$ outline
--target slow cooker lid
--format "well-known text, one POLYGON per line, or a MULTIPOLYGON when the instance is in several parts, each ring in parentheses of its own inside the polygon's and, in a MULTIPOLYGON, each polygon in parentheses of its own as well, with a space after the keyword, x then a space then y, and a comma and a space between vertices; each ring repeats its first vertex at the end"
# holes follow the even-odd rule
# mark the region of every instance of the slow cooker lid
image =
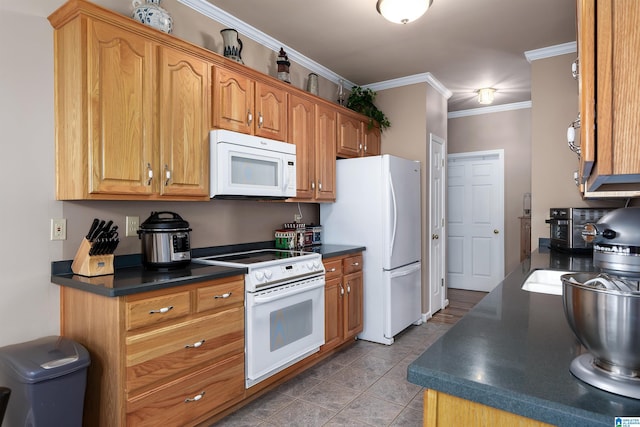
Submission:
POLYGON ((152 231, 165 230, 178 229, 189 230, 189 223, 183 219, 176 213, 167 211, 155 212, 152 211, 150 216, 140 225, 140 229, 144 231, 152 231))

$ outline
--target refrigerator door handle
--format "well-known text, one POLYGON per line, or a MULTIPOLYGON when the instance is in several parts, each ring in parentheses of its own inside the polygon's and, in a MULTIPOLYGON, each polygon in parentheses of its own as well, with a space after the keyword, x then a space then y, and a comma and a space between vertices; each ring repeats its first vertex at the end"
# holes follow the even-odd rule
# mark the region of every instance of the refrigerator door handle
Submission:
POLYGON ((390 174, 389 178, 390 182, 390 188, 392 201, 393 219, 393 223, 391 240, 390 251, 390 257, 394 256, 393 255, 393 251, 395 246, 395 240, 397 229, 397 204, 395 191, 392 177, 390 174))
POLYGON ((410 275, 421 269, 421 265, 420 263, 416 263, 416 264, 413 268, 402 271, 396 272, 391 272, 391 277, 394 278, 402 277, 410 275))

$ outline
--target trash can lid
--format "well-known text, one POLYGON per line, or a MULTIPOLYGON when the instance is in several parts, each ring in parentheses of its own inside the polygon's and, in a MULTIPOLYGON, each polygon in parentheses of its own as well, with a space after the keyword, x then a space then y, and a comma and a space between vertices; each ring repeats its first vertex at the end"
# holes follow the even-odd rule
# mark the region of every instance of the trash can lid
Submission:
POLYGON ((82 345, 68 338, 61 336, 48 336, 31 341, 7 346, 0 348, 0 368, 21 382, 26 383, 35 383, 55 378, 87 367, 90 363, 89 353, 82 345))

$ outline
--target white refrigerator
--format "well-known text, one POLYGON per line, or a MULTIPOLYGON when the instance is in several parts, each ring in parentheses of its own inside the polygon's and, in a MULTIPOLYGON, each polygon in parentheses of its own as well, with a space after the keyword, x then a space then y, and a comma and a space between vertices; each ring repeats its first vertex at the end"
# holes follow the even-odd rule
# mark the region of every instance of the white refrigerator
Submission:
POLYGON ((320 222, 323 228, 323 242, 331 244, 353 244, 367 247, 363 253, 364 293, 364 330, 357 338, 389 345, 394 342, 394 336, 412 324, 422 323, 421 308, 421 245, 420 162, 388 155, 338 160, 336 168, 336 202, 320 205, 320 222))

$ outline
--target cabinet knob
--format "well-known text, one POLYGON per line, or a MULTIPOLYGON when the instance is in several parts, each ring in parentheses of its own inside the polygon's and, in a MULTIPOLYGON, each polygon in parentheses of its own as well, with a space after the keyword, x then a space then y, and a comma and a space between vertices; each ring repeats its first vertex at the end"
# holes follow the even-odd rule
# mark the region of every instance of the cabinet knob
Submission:
POLYGON ((147 185, 151 185, 152 180, 153 176, 153 170, 150 164, 151 163, 147 163, 147 175, 148 179, 147 181, 147 185))
POLYGON ((205 391, 202 391, 202 392, 192 398, 186 398, 184 402, 186 403, 198 401, 203 398, 204 394, 205 396, 205 391))
POLYGON ((437 240, 439 239, 439 235, 437 234, 432 234, 432 238, 433 240, 437 240))
POLYGON ((171 178, 171 171, 168 166, 168 165, 165 164, 164 166, 165 170, 165 186, 168 186, 171 178))
POLYGON ((318 181, 318 188, 321 192, 322 190, 322 185, 321 181, 318 181))
POLYGON ((315 182, 312 181, 311 184, 311 189, 314 190, 315 190, 315 182))
POLYGON ((201 346, 205 341, 203 338, 201 341, 196 342, 193 344, 189 344, 185 345, 185 348, 197 348, 201 346))
POLYGON ((340 295, 343 296, 345 292, 344 291, 344 286, 343 288, 342 284, 340 284, 340 295))
POLYGON ((258 123, 258 127, 261 128, 263 124, 263 117, 260 111, 259 116, 258 123))
POLYGON ((499 230, 498 229, 494 229, 493 232, 495 234, 499 234, 499 230))
POLYGON ((250 110, 248 110, 247 117, 247 124, 250 125, 252 124, 253 118, 252 114, 250 110))
POLYGON ((174 308, 173 306, 167 306, 169 307, 165 307, 155 310, 153 310, 149 311, 149 314, 163 314, 168 312, 174 308))

